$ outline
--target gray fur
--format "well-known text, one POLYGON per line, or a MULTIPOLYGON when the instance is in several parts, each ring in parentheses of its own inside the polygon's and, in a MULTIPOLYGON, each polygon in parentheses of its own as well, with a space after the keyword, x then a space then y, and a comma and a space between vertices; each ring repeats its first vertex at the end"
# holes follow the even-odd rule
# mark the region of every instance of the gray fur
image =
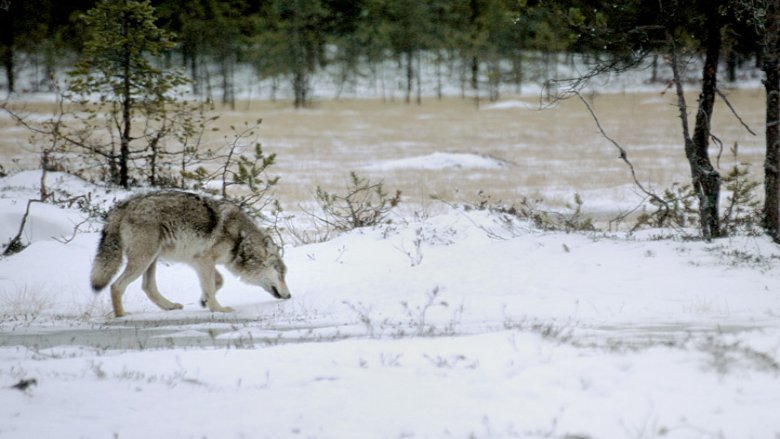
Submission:
POLYGON ((127 286, 143 274, 142 288, 150 299, 161 308, 167 310, 183 308, 181 304, 170 302, 159 293, 156 283, 156 263, 159 258, 188 263, 197 271, 202 289, 201 304, 213 311, 230 312, 231 308, 220 306, 214 295, 223 283, 223 278, 214 266, 222 263, 231 272, 246 282, 260 286, 277 298, 286 299, 291 296, 285 282, 286 268, 271 237, 255 225, 251 219, 234 204, 186 192, 164 191, 136 196, 117 204, 107 215, 91 274, 91 285, 96 292, 105 288, 121 266, 124 254, 127 259, 125 270, 110 287, 115 317, 125 315, 121 298, 127 286))

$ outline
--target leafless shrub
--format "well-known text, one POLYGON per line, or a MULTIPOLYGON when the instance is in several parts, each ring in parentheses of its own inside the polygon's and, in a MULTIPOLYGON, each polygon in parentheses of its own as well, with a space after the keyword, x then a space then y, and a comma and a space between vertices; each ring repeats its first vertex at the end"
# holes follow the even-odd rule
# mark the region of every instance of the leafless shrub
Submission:
POLYGON ((318 186, 315 195, 316 201, 321 209, 321 214, 308 213, 319 222, 337 231, 348 231, 358 228, 378 225, 385 221, 390 211, 400 203, 402 197, 399 190, 391 197, 384 189, 383 182, 373 182, 367 178, 361 177, 356 172, 351 172, 345 195, 330 193, 318 186))

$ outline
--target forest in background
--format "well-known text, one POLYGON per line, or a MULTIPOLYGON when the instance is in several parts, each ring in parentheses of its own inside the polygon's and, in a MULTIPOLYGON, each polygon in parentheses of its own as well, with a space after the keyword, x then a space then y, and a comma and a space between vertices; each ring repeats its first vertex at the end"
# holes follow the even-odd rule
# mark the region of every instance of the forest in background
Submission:
MULTIPOLYGON (((420 101, 422 94, 441 96, 443 78, 461 83, 461 89, 496 100, 501 84, 520 84, 526 77, 529 63, 543 63, 560 54, 577 54, 597 71, 627 68, 651 59, 654 66, 673 44, 680 53, 704 54, 709 14, 716 13, 720 22, 723 58, 729 80, 735 80, 737 66, 746 61, 761 65, 763 53, 763 23, 766 6, 762 1, 661 1, 657 2, 588 0, 556 1, 509 0, 227 0, 150 1, 156 12, 158 26, 174 35, 175 45, 156 60, 161 67, 179 67, 192 79, 193 93, 234 106, 236 97, 236 73, 238 66, 249 66, 260 80, 271 80, 270 96, 274 98, 276 85, 285 84, 293 90, 295 107, 306 105, 313 94, 311 76, 316 71, 327 67, 337 72, 341 85, 361 77, 375 76, 382 63, 395 62, 405 102, 420 101), (423 85, 420 76, 421 64, 435 65, 436 82, 423 85)), ((11 92, 48 91, 54 86, 51 80, 57 71, 72 65, 79 58, 89 34, 83 16, 97 1, 5 0, 0 5, 0 58, 4 71, 4 87, 11 92), (23 69, 36 77, 20 89, 17 77, 23 69)))

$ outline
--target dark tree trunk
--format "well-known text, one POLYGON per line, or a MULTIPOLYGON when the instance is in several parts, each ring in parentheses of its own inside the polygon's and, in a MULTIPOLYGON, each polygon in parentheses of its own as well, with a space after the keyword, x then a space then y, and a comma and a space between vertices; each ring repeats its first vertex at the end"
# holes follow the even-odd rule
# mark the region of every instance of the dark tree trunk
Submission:
POLYGON ((657 83, 658 81, 658 55, 654 54, 652 58, 651 81, 651 83, 657 83))
POLYGON ((9 45, 2 49, 3 57, 3 63, 6 75, 8 87, 8 92, 12 94, 15 90, 15 75, 14 50, 13 45, 9 45))
POLYGON ((9 94, 15 91, 14 62, 14 52, 16 36, 15 37, 16 27, 14 22, 18 16, 16 12, 19 8, 15 6, 12 10, 10 7, 5 10, 0 10, 0 61, 3 65, 7 80, 9 94))
POLYGON ((471 73, 471 87, 474 91, 478 92, 479 86, 479 74, 480 64, 478 56, 472 56, 471 61, 470 67, 471 73))
POLYGON ((768 0, 765 18, 765 49, 763 59, 764 63, 766 99, 766 133, 765 182, 764 226, 775 241, 780 241, 780 0, 768 0))
POLYGON ((293 75, 294 101, 294 108, 300 108, 305 107, 307 103, 308 85, 308 81, 307 74, 305 70, 305 66, 301 65, 296 67, 296 69, 293 75))
POLYGON ((727 72, 727 81, 732 82, 732 83, 736 81, 736 72, 738 64, 738 55, 736 50, 730 50, 728 54, 726 62, 727 72))
POLYGON ((702 234, 707 240, 721 236, 719 214, 720 176, 710 162, 708 152, 712 114, 717 87, 717 76, 719 57, 721 47, 720 26, 716 4, 707 12, 707 33, 705 61, 702 76, 702 88, 699 97, 698 108, 692 142, 686 142, 686 153, 691 169, 693 188, 699 199, 700 218, 702 234))
POLYGON ((413 89, 414 79, 414 68, 413 64, 414 56, 413 50, 409 49, 406 53, 406 84, 405 103, 411 103, 411 98, 413 89))
POLYGON ((184 48, 183 51, 183 55, 185 67, 189 69, 190 73, 192 89, 193 94, 198 95, 202 94, 202 88, 200 79, 199 68, 198 55, 196 51, 188 48, 184 48))
POLYGON ((305 28, 305 24, 302 20, 303 2, 296 0, 292 18, 291 49, 291 54, 293 63, 292 70, 292 77, 294 97, 294 108, 304 108, 308 103, 308 94, 310 66, 313 66, 313 50, 305 28))
POLYGON ((221 63, 220 63, 222 78, 222 103, 230 106, 230 110, 235 110, 235 98, 234 77, 235 61, 232 55, 228 54, 223 54, 221 57, 221 63))
MULTIPOLYGON (((130 142, 131 128, 131 110, 132 104, 130 76, 131 58, 129 43, 125 43, 123 50, 123 57, 122 61, 123 65, 122 114, 122 131, 120 135, 119 184, 124 188, 129 188, 129 170, 130 150, 129 146, 130 142)), ((131 17, 125 16, 123 22, 123 36, 126 42, 129 37, 128 23, 131 17)))
POLYGON ((479 107, 479 100, 480 98, 479 83, 480 59, 478 53, 477 43, 479 39, 480 31, 480 5, 478 0, 470 0, 470 24, 472 29, 472 33, 471 37, 472 41, 472 45, 471 50, 473 51, 470 62, 471 83, 471 87, 474 92, 476 106, 479 107))

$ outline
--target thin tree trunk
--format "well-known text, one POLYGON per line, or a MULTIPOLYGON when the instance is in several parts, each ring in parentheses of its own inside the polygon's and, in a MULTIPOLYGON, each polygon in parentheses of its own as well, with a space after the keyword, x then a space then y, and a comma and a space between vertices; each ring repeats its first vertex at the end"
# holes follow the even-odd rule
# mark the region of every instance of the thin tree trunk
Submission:
POLYGON ((719 57, 721 47, 720 24, 718 18, 717 5, 713 5, 707 14, 707 42, 705 60, 702 76, 702 86, 692 141, 692 145, 686 145, 686 155, 691 166, 693 187, 699 199, 699 204, 701 227, 704 238, 708 240, 721 236, 719 214, 720 176, 709 160, 708 150, 711 131, 711 120, 717 88, 717 76, 719 57))
POLYGON ((417 51, 417 57, 416 55, 417 60, 416 81, 416 104, 421 106, 422 98, 422 80, 421 76, 422 68, 421 51, 417 51))
POLYGON ((122 107, 122 120, 123 124, 122 131, 120 135, 120 179, 119 184, 124 188, 129 188, 129 161, 130 157, 129 147, 131 131, 131 105, 132 107, 131 94, 130 73, 131 55, 128 41, 129 37, 128 21, 131 17, 125 16, 123 22, 123 37, 125 40, 125 44, 123 48, 123 74, 122 107))
POLYGON ((303 65, 298 65, 293 75, 294 101, 294 108, 302 108, 306 106, 307 102, 307 91, 308 83, 307 74, 303 65))
POLYGON ((766 93, 766 129, 765 182, 764 227, 776 242, 780 240, 780 0, 768 0, 765 18, 765 52, 763 58, 763 67, 766 77, 764 82, 766 93))
POLYGON ((15 74, 14 53, 14 49, 12 45, 5 48, 3 59, 3 63, 5 68, 9 93, 13 93, 15 90, 15 74))
POLYGON ((414 79, 414 68, 413 63, 414 57, 413 50, 406 51, 406 84, 405 103, 411 103, 411 98, 413 89, 414 79))
POLYGON ((471 87, 474 92, 476 106, 479 107, 479 80, 480 64, 478 43, 481 30, 480 16, 481 14, 479 0, 470 0, 470 12, 471 40, 471 50, 473 51, 470 62, 471 74, 471 87))
POLYGON ((727 72, 727 81, 732 83, 736 81, 736 71, 738 63, 738 55, 735 49, 731 49, 728 54, 726 62, 727 72))
POLYGON ((198 56, 195 50, 191 52, 187 52, 185 56, 188 62, 188 66, 189 68, 192 81, 192 90, 193 94, 198 95, 202 94, 202 89, 199 72, 198 56))
POLYGON ((222 77, 222 103, 229 106, 231 110, 235 110, 235 99, 234 76, 235 61, 232 54, 221 54, 221 64, 220 62, 222 77))

